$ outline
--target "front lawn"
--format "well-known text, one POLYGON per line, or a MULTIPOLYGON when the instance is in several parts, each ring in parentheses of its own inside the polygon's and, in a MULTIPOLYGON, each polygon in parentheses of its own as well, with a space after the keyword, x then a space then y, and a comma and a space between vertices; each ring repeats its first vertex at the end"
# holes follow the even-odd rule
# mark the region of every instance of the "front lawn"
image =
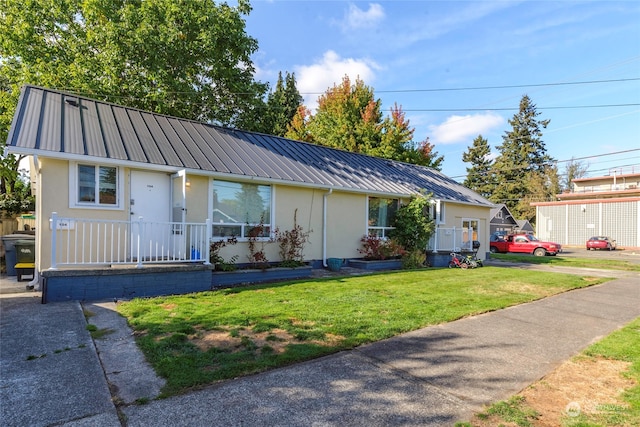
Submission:
POLYGON ((138 299, 118 304, 118 311, 127 317, 137 337, 137 342, 158 374, 168 380, 163 395, 171 395, 214 382, 311 359, 427 326, 441 323, 538 299, 569 290, 601 283, 608 279, 535 271, 485 267, 471 270, 431 269, 339 278, 308 280, 222 290, 178 296, 138 299))

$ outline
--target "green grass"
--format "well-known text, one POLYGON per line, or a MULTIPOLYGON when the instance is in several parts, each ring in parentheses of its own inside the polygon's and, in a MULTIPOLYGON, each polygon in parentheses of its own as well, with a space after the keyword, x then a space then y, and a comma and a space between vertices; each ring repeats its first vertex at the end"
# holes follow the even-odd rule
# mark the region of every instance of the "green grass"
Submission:
POLYGON ((135 329, 139 345, 156 371, 168 381, 162 394, 170 395, 214 382, 311 359, 427 326, 534 300, 565 291, 604 282, 608 279, 534 271, 485 267, 471 270, 431 269, 339 278, 310 280, 223 290, 178 296, 138 299, 119 304, 118 309, 135 329), (237 338, 234 347, 219 345, 202 348, 196 342, 213 334, 237 338), (266 337, 261 343, 255 338, 259 335, 266 337), (276 346, 285 346, 281 351, 276 351, 276 346))
POLYGON ((624 391, 621 396, 626 405, 612 404, 608 402, 602 402, 598 407, 599 413, 589 415, 581 414, 577 417, 566 417, 563 425, 568 427, 589 426, 601 426, 605 427, 622 426, 640 426, 640 317, 627 325, 586 349, 583 354, 589 357, 598 357, 630 362, 631 364, 629 371, 623 374, 635 381, 636 385, 630 389, 624 391))
POLYGON ((511 422, 521 427, 528 427, 533 425, 532 423, 539 415, 536 411, 526 406, 524 397, 519 396, 514 396, 506 401, 502 401, 495 404, 488 408, 483 414, 478 414, 479 418, 483 418, 484 413, 486 417, 494 415, 507 422, 511 422))
POLYGON ((553 256, 537 257, 531 255, 509 254, 491 254, 489 259, 521 263, 540 264, 545 265, 569 267, 588 268, 606 269, 630 271, 640 271, 640 263, 635 263, 623 260, 605 259, 595 259, 571 257, 564 257, 560 255, 553 256))

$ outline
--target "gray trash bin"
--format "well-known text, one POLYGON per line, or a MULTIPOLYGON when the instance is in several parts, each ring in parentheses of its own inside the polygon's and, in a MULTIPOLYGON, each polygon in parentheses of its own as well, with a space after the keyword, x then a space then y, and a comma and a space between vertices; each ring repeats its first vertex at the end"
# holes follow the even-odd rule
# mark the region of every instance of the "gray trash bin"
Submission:
POLYGON ((15 245, 18 241, 23 240, 35 240, 35 236, 24 234, 12 234, 8 235, 2 236, 2 240, 5 250, 5 257, 7 273, 7 276, 16 276, 17 274, 15 267, 17 260, 17 255, 15 245))

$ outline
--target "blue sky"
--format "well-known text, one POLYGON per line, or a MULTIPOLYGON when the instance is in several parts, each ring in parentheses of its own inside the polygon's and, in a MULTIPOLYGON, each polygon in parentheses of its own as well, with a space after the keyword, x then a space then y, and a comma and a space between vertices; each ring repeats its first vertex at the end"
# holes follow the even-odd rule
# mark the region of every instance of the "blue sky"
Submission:
POLYGON ((522 95, 528 94, 540 113, 539 119, 551 119, 543 138, 549 154, 558 161, 561 173, 570 158, 578 158, 589 167, 589 176, 608 174, 612 168, 640 171, 640 1, 361 1, 252 0, 253 11, 247 18, 247 33, 258 40, 259 50, 253 57, 257 70, 256 79, 274 84, 279 71, 294 72, 307 106, 314 108, 318 95, 348 74, 353 80, 358 76, 375 91, 375 96, 381 99, 385 115, 394 103, 401 105, 415 130, 414 141, 421 141, 429 137, 439 155, 444 155, 443 173, 463 181, 468 166, 460 158, 480 133, 495 147, 502 143, 502 136, 510 127, 507 121, 516 113, 522 95), (558 85, 554 84, 606 81, 625 80, 617 82, 558 85))

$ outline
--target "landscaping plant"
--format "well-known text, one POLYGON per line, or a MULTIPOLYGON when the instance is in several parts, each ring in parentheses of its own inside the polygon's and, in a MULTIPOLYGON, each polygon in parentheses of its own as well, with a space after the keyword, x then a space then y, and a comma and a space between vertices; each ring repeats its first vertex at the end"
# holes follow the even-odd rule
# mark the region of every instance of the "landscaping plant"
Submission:
POLYGON ((274 238, 279 246, 279 254, 281 259, 280 266, 285 267, 298 267, 304 265, 304 246, 308 241, 311 230, 306 232, 305 232, 301 226, 297 224, 297 209, 294 210, 294 225, 292 229, 281 231, 278 227, 274 231, 274 238))

